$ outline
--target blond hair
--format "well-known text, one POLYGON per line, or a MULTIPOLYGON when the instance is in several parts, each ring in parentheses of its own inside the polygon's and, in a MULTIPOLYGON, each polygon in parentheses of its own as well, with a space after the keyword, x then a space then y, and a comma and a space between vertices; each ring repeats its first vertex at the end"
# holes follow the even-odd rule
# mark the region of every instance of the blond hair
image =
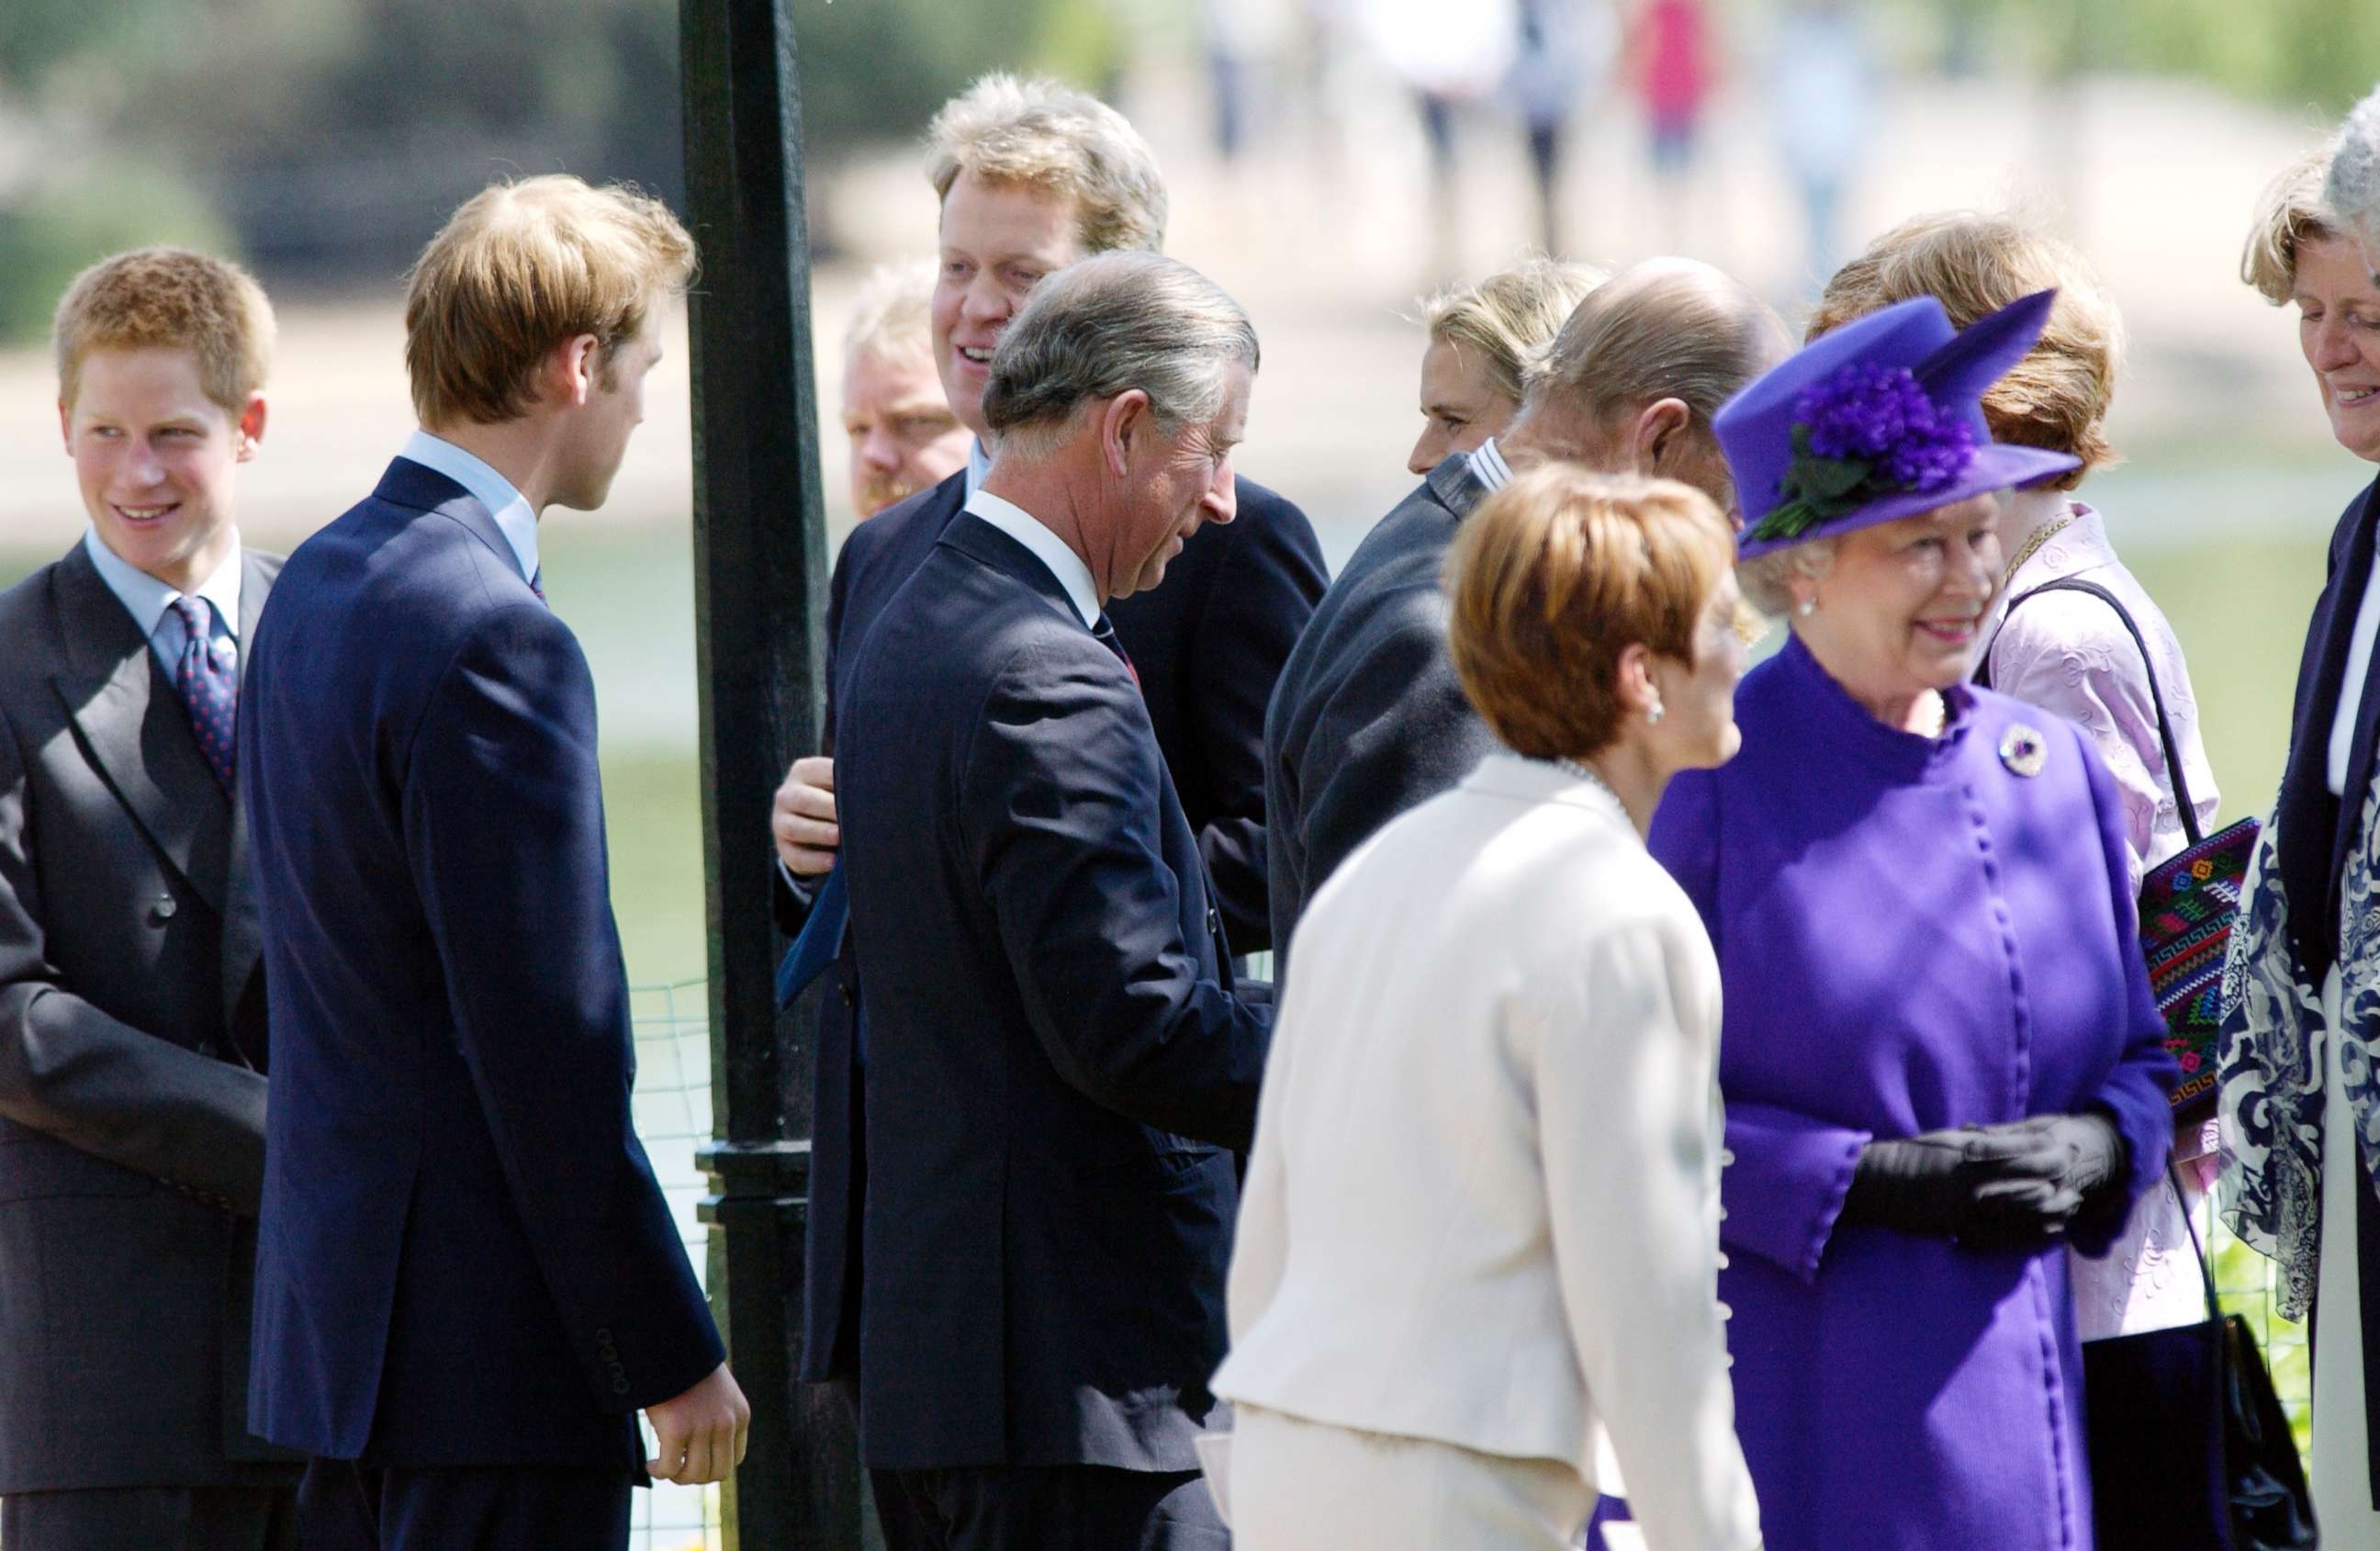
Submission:
POLYGON ((845 366, 870 353, 890 359, 930 355, 930 305, 936 280, 936 264, 931 259, 920 258, 883 261, 869 273, 854 300, 852 316, 843 339, 845 366))
POLYGON ((406 359, 416 413, 428 428, 462 420, 484 425, 519 418, 533 405, 537 370, 552 350, 580 334, 595 336, 603 382, 610 387, 615 348, 640 334, 654 306, 684 289, 693 272, 696 249, 686 229, 662 203, 624 184, 593 188, 573 176, 552 175, 493 185, 461 205, 426 247, 408 276, 406 308, 406 359))
POLYGON ((1523 395, 1524 368, 1555 336, 1579 303, 1608 277, 1605 272, 1591 266, 1536 256, 1472 285, 1439 292, 1426 302, 1423 321, 1431 343, 1446 345, 1461 355, 1475 355, 1496 392, 1516 405, 1523 395))
POLYGON ((1656 655, 1693 664, 1698 617, 1733 555, 1730 524, 1706 494, 1679 481, 1598 474, 1558 461, 1517 476, 1464 520, 1448 554, 1444 582, 1451 602, 1448 648, 1466 697, 1499 739, 1519 755, 1543 758, 1590 757, 1613 744, 1626 717, 1616 673, 1621 655, 1638 642, 1656 655))
POLYGON ((2286 305, 2293 299, 2299 254, 2302 245, 2339 236, 2325 211, 2324 185, 2340 141, 2335 136, 2300 154, 2269 182, 2259 197, 2240 260, 2240 279, 2275 306, 2286 305))
POLYGON ((939 198, 945 200, 961 173, 971 173, 987 183, 1032 187, 1069 200, 1075 208, 1079 244, 1087 254, 1119 249, 1160 249, 1168 213, 1168 194, 1152 151, 1123 115, 1095 97, 1050 79, 996 73, 985 76, 942 107, 929 126, 928 176, 939 198))
POLYGON ((1953 326, 1962 330, 2027 296, 2050 288, 2058 293, 2047 321, 2029 352, 1985 393, 1982 406, 1995 441, 2073 454, 2081 466, 2046 483, 2049 488, 2072 491, 2091 471, 2120 460, 2105 436, 2105 422, 2122 362, 2125 338, 2121 319, 2088 261, 2070 246, 2015 218, 1962 212, 1918 215, 1882 236, 1829 279, 1807 329, 1811 340, 1888 306, 1926 295, 1939 301, 1953 326))
POLYGON ((93 349, 187 348, 196 357, 201 389, 211 400, 237 418, 266 381, 277 326, 270 302, 255 279, 236 263, 176 247, 152 247, 115 255, 83 270, 70 284, 55 311, 52 338, 61 402, 71 407, 78 396, 82 366, 93 349))

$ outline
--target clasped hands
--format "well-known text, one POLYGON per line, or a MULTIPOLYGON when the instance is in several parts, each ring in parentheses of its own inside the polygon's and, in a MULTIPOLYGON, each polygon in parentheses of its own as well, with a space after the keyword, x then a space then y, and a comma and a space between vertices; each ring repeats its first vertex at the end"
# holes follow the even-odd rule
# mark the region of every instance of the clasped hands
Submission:
POLYGON ((1949 1239, 1981 1248, 2034 1247, 2062 1233, 2082 1211, 2122 1179, 2127 1146, 2114 1124, 2102 1114, 2037 1116, 2012 1122, 1932 1132, 1908 1138, 1871 1141, 1861 1154, 1841 1213, 1841 1222, 1871 1224, 1914 1235, 1949 1239))

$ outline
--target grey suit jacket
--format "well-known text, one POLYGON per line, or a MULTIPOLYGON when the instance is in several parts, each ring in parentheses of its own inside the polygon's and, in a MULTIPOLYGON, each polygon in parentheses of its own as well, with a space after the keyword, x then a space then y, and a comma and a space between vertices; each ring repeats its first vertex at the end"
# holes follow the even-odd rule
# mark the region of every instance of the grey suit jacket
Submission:
POLYGON ((1271 937, 1278 998, 1286 975, 1293 929, 1305 905, 1342 861, 1390 818, 1455 785, 1498 744, 1463 694, 1446 650, 1448 607, 1439 580, 1445 556, 1461 522, 1485 495, 1463 454, 1444 460, 1367 535, 1328 591, 1283 667, 1267 710, 1265 770, 1271 937))
MULTIPOLYGON (((262 1169, 267 1056, 257 926, 240 816, 200 752, 180 698, 131 618, 79 546, 0 596, 0 1492, 275 1481, 293 1472, 244 1427, 249 1284, 262 1169)), ((243 556, 241 641, 249 641, 279 560, 254 552, 243 556)))

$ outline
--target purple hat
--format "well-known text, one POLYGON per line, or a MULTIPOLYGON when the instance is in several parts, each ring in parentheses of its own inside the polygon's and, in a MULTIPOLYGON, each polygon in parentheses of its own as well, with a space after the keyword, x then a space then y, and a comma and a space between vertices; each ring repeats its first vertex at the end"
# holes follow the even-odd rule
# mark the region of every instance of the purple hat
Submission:
POLYGON ((1820 338, 1756 380, 1720 407, 1712 422, 1737 487, 1745 524, 1738 549, 1742 558, 1949 505, 1985 492, 2030 484, 2079 467, 2075 455, 1992 442, 1980 403, 1983 394, 2030 349, 2046 321, 2056 292, 2045 289, 1955 332, 1938 299, 1922 296, 1868 315, 1820 338))

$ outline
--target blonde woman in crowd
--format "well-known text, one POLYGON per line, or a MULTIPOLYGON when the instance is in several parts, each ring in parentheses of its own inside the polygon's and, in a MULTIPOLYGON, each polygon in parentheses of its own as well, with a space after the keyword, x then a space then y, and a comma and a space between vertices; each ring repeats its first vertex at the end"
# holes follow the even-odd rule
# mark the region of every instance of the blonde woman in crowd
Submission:
POLYGON ((1441 292, 1427 303, 1423 319, 1428 341, 1421 365, 1418 407, 1426 424, 1408 456, 1408 471, 1422 478, 1452 454, 1470 452, 1508 429, 1522 407, 1526 363, 1553 340, 1580 301, 1607 277, 1601 270, 1541 257, 1529 260, 1472 285, 1441 292))
MULTIPOLYGON (((2370 1139, 2380 1132, 2373 1052, 2380 1046, 2380 802, 2375 802, 2374 737, 2380 734, 2380 702, 2371 674, 2380 590, 2373 582, 2380 510, 2374 486, 2357 495, 2338 521, 2326 579, 2307 631, 2281 787, 2252 866, 2230 948, 2219 1060, 2225 1160, 2223 1215, 2235 1231, 2278 1262, 2282 1316, 2314 1319, 2312 1484, 2325 1545, 2338 1551, 2380 1548, 2380 1472, 2372 1466, 2380 1311, 2380 1257, 2370 1248, 2380 1228, 2370 1139)), ((2380 464, 2380 289, 2360 244, 2325 207, 2324 192, 2334 144, 2297 161, 2267 189, 2245 246, 2242 277, 2272 304, 2295 309, 2301 345, 2335 440, 2366 464, 2380 464)))
POLYGON ((1738 745, 1730 704, 1743 664, 1728 525, 1707 495, 1679 482, 1599 476, 1558 462, 1518 476, 1465 522, 1448 557, 1449 649, 1466 696, 1500 744, 1457 786, 1391 821, 1336 871, 1297 927, 1298 963, 1267 1064, 1228 1296, 1232 1351, 1212 1387, 1238 1406, 1227 1505, 1240 1551, 1560 1548, 1573 1544, 1615 1455, 1646 1542, 1656 1551, 1747 1551, 1760 1543, 1755 1503, 1737 1441, 1715 1281, 1718 1261, 1718 974, 1690 903, 1646 854, 1643 833, 1672 772, 1722 763, 1738 745))
MULTIPOLYGON (((2116 460, 2104 424, 2123 355, 2122 321, 2088 263, 2069 246, 2013 218, 1960 212, 1919 216, 1887 233, 1829 281, 1808 330, 1813 339, 1895 303, 1930 295, 1960 330, 2038 291, 2057 295, 2034 346, 1983 394, 1982 406, 1994 441, 2066 454, 2077 461, 2069 472, 2000 496, 1998 599, 1985 623, 1985 657, 1975 681, 2061 716, 2085 733, 2117 787, 2132 881, 2190 843, 2158 723, 2160 699, 2179 753, 2197 832, 2212 833, 2218 800, 2181 647, 2166 617, 2117 555, 2100 514, 2073 493, 2090 474, 2116 460)), ((2070 1271, 2081 1341, 2195 1323, 2205 1317, 2202 1284, 2180 1200, 2170 1182, 2158 1181, 2105 1257, 2072 1255, 2070 1271)), ((2213 1072, 2185 1071, 2174 1156, 2185 1164, 2212 1153, 2213 1072)), ((2204 1191, 2191 1172, 2192 1206, 2204 1191)))

